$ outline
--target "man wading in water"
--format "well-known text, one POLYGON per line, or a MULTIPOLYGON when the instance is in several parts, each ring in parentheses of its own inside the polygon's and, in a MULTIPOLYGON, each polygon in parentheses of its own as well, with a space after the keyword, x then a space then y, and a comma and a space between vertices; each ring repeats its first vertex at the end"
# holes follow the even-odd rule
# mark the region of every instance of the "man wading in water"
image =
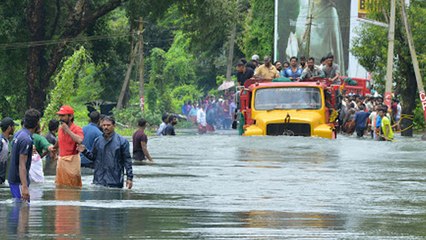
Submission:
POLYGON ((57 185, 61 185, 75 187, 82 187, 81 174, 81 169, 80 167, 81 161, 79 153, 77 150, 77 145, 81 144, 84 138, 82 128, 78 126, 73 123, 74 119, 74 111, 72 107, 65 105, 60 108, 60 109, 57 113, 60 119, 61 124, 58 133, 58 141, 56 145, 59 146, 59 156, 57 164, 56 179, 55 181, 57 185))
POLYGON ((88 151, 84 145, 79 145, 78 150, 86 156, 90 160, 94 161, 94 173, 93 184, 111 187, 122 188, 124 184, 124 168, 127 175, 126 188, 131 189, 133 185, 132 178, 133 180, 132 163, 129 148, 129 142, 124 138, 115 132, 115 119, 109 116, 105 116, 101 121, 101 126, 103 130, 103 135, 95 139, 92 150, 88 151))

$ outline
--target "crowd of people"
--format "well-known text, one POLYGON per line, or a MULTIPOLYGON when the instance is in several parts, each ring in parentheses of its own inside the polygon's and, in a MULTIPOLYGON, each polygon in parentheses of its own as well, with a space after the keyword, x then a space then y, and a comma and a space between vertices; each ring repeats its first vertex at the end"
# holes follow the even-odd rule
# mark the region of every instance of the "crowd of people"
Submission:
POLYGON ((236 65, 238 85, 243 86, 246 80, 251 78, 255 78, 267 80, 271 80, 281 78, 288 81, 303 81, 307 79, 316 77, 327 78, 333 83, 338 84, 340 83, 340 73, 339 66, 334 63, 334 57, 331 53, 322 58, 319 65, 316 64, 315 58, 311 57, 307 59, 303 56, 299 59, 294 56, 290 58, 289 62, 285 61, 283 64, 281 61, 276 61, 272 64, 270 56, 265 56, 263 64, 259 63, 259 55, 253 55, 251 61, 247 62, 243 57, 236 65))
POLYGON ((394 137, 394 130, 400 130, 399 123, 401 117, 401 112, 402 110, 401 105, 398 99, 392 99, 391 109, 383 103, 383 99, 381 96, 375 97, 368 95, 366 97, 355 95, 344 97, 338 120, 341 127, 341 132, 348 135, 352 135, 355 131, 358 137, 362 137, 368 134, 374 139, 380 141, 392 141, 394 137))
MULTIPOLYGON (((200 134, 204 134, 208 132, 213 132, 217 129, 227 130, 231 129, 233 121, 235 120, 235 111, 237 107, 235 101, 235 93, 232 91, 225 91, 223 95, 217 99, 214 95, 206 96, 203 100, 193 101, 186 101, 182 106, 182 113, 188 121, 192 122, 197 127, 200 134)), ((157 131, 157 135, 172 135, 166 131, 166 126, 170 125, 170 119, 177 118, 164 115, 162 124, 160 126, 157 131)))
MULTIPOLYGON (((397 99, 392 100, 392 109, 383 104, 383 100, 382 96, 374 97, 370 95, 364 97, 362 96, 351 95, 343 98, 342 107, 339 112, 339 131, 350 136, 356 131, 358 137, 362 137, 368 132, 374 140, 387 140, 391 141, 393 139, 394 131, 399 129, 399 121, 401 117, 401 105, 397 99)), ((271 57, 265 55, 263 65, 259 61, 259 55, 253 55, 248 63, 245 59, 241 59, 236 66, 238 83, 241 87, 249 79, 254 78, 268 80, 297 81, 304 81, 304 80, 317 77, 322 78, 327 78, 332 84, 341 84, 339 66, 334 63, 334 57, 331 53, 321 59, 319 65, 316 65, 315 59, 311 57, 307 59, 302 56, 300 60, 296 57, 291 57, 288 62, 275 61, 272 65, 271 57)))
MULTIPOLYGON (((82 184, 81 177, 81 167, 93 168, 93 184, 109 187, 123 188, 124 184, 130 190, 133 185, 132 155, 130 153, 130 145, 128 140, 115 132, 116 121, 113 117, 99 114, 96 110, 89 113, 90 123, 82 128, 74 124, 74 109, 64 104, 57 113, 59 121, 55 119, 49 121, 48 127, 49 131, 46 136, 41 136, 40 120, 41 116, 40 112, 34 109, 27 110, 21 123, 22 129, 15 133, 15 129, 18 124, 10 117, 3 118, 0 124, 2 132, 0 138, 0 184, 4 184, 7 180, 12 197, 18 201, 30 201, 29 185, 31 181, 35 183, 44 181, 44 171, 41 159, 46 157, 46 165, 54 166, 55 172, 55 182, 58 187, 66 186, 80 188, 82 184), (124 183, 124 174, 127 178, 124 183)), ((148 139, 145 130, 147 123, 143 118, 138 121, 138 129, 133 135, 133 159, 137 161, 146 160, 154 162, 147 148, 148 139)))

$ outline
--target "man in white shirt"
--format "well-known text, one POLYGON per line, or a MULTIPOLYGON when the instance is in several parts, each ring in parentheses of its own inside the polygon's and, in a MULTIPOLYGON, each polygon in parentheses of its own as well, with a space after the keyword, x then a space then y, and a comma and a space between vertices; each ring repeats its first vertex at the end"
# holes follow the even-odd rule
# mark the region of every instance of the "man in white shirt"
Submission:
POLYGON ((158 136, 162 136, 163 135, 163 131, 167 126, 168 122, 167 124, 167 120, 169 116, 166 114, 165 113, 162 117, 162 122, 158 128, 156 132, 156 133, 158 136))
POLYGON ((197 116, 198 130, 200 134, 205 134, 207 131, 206 112, 205 114, 205 105, 203 104, 199 109, 197 113, 197 116))

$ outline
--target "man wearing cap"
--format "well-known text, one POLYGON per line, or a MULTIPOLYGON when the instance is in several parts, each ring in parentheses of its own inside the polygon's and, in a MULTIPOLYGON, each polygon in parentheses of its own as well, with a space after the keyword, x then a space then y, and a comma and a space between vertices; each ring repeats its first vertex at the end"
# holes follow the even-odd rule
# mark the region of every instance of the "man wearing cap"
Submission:
POLYGON ((30 183, 29 178, 29 173, 31 165, 32 156, 33 148, 33 142, 32 135, 35 131, 39 123, 40 117, 41 116, 40 112, 34 109, 30 109, 25 112, 24 120, 23 129, 17 132, 14 137, 12 142, 11 159, 8 175, 8 181, 12 197, 16 200, 30 201, 29 187, 30 183))
POLYGON ((255 54, 255 55, 252 56, 251 61, 246 64, 246 67, 248 67, 254 70, 259 66, 259 56, 255 54))
POLYGON ((4 183, 6 179, 6 171, 9 154, 9 140, 11 136, 13 136, 15 128, 18 124, 15 123, 12 118, 8 117, 7 117, 2 120, 1 119, 0 125, 2 132, 0 135, 0 184, 4 183))
POLYGON ((78 126, 73 123, 74 119, 74 112, 73 108, 67 105, 63 105, 57 113, 60 119, 61 124, 58 133, 58 138, 57 147, 59 147, 59 156, 57 164, 56 179, 55 181, 57 185, 69 186, 76 187, 82 187, 81 176, 81 166, 80 168, 81 161, 77 146, 83 142, 84 136, 82 128, 78 126))
POLYGON ((259 78, 267 80, 271 80, 279 77, 279 75, 277 69, 271 63, 271 59, 269 56, 265 56, 264 60, 264 64, 260 65, 255 71, 254 76, 257 78, 259 78))

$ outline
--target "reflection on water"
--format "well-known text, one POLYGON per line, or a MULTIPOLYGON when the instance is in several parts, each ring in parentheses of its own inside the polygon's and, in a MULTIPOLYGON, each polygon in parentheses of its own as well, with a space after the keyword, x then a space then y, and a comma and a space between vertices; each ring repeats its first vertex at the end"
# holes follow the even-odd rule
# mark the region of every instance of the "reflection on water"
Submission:
POLYGON ((17 203, 13 203, 13 207, 9 213, 9 217, 7 218, 8 222, 7 220, 8 231, 19 238, 22 238, 28 234, 29 209, 29 208, 28 204, 24 203, 16 202, 17 203))
MULTIPOLYGON (((55 208, 55 229, 56 239, 67 239, 79 236, 81 232, 80 227, 80 206, 64 205, 57 205, 55 208)), ((69 201, 80 202, 80 189, 69 188, 57 187, 55 193, 55 201, 69 201)))
POLYGON ((8 188, 0 187, 0 217, 5 223, 0 225, 0 239, 30 238, 35 239, 118 239, 126 238, 145 239, 225 239, 229 238, 250 239, 280 239, 285 238, 304 239, 426 239, 426 162, 423 157, 426 143, 408 139, 400 139, 395 143, 386 143, 342 137, 334 141, 313 138, 267 137, 242 137, 221 132, 217 134, 200 136, 188 134, 174 138, 151 138, 149 147, 156 160, 155 165, 134 165, 134 190, 112 189, 91 185, 92 175, 83 176, 83 189, 55 188, 53 176, 47 176, 44 185, 30 185, 32 199, 31 206, 12 203, 8 188))

